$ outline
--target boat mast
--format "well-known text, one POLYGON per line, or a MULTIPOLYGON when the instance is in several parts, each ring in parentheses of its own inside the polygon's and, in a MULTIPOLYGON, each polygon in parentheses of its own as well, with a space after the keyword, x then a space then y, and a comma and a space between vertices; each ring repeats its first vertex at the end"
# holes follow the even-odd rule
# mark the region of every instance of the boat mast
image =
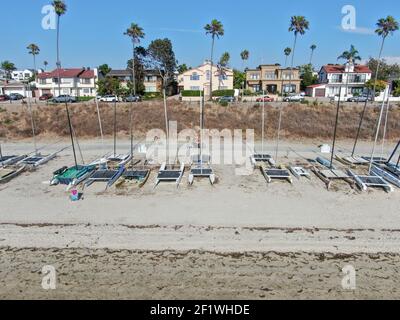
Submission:
POLYGON ((113 128, 114 134, 114 158, 116 155, 116 129, 117 131, 116 124, 116 113, 117 115, 116 108, 116 101, 114 101, 114 130, 113 128))
POLYGON ((354 156, 358 142, 361 131, 361 129, 364 119, 368 103, 368 101, 370 94, 370 90, 368 87, 367 96, 361 116, 357 132, 356 137, 353 148, 351 156, 354 157, 354 156))
MULTIPOLYGON (((29 95, 29 92, 31 92, 31 87, 28 79, 28 83, 27 87, 28 91, 28 95, 27 99, 28 101, 28 107, 30 115, 33 139, 34 148, 35 152, 35 156, 38 155, 38 152, 36 138, 35 125, 33 116, 32 105, 29 95)), ((35 71, 36 73, 36 70, 35 71)))

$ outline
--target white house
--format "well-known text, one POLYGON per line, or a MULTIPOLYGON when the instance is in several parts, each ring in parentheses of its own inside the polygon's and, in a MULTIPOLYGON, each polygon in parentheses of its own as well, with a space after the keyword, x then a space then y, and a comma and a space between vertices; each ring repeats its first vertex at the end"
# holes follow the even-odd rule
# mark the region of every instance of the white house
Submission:
POLYGON ((97 89, 98 69, 80 68, 75 68, 71 69, 60 69, 60 75, 57 69, 56 69, 51 72, 43 72, 38 75, 37 89, 39 90, 39 95, 50 93, 55 96, 64 95, 69 95, 79 97, 88 96, 92 97, 97 95, 97 89), (58 78, 60 77, 60 84, 61 92, 59 92, 58 78))
POLYGON ((16 81, 10 80, 12 81, 1 81, 0 84, 0 94, 4 94, 8 95, 15 94, 20 94, 25 97, 33 97, 33 95, 32 90, 28 90, 28 87, 26 83, 18 82, 20 81, 16 81))
POLYGON ((211 73, 212 75, 212 91, 221 90, 229 90, 233 89, 233 70, 228 68, 219 69, 217 65, 213 65, 212 72, 211 69, 211 61, 207 61, 199 67, 186 71, 178 76, 178 85, 180 90, 193 90, 195 91, 200 90, 204 90, 206 96, 210 94, 210 87, 211 73))
POLYGON ((319 84, 314 85, 307 87, 307 95, 314 97, 333 97, 338 96, 341 89, 342 97, 350 97, 364 92, 365 88, 365 83, 371 79, 372 75, 372 71, 366 65, 356 65, 347 63, 346 65, 337 65, 331 64, 323 66, 318 74, 319 78, 319 84), (347 85, 347 93, 345 89, 347 85))
POLYGON ((16 70, 11 72, 11 79, 15 81, 26 81, 30 79, 34 74, 34 70, 28 69, 24 69, 26 70, 16 70))

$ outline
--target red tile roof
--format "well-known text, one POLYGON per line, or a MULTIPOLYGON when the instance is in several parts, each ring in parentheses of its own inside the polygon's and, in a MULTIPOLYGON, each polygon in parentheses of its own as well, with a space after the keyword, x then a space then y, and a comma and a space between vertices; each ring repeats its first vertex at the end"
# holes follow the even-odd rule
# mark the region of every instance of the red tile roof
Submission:
MULTIPOLYGON (((81 69, 75 68, 71 69, 61 69, 60 72, 60 77, 63 78, 72 78, 76 77, 89 78, 94 78, 94 71, 92 70, 87 70, 80 68, 81 69)), ((38 77, 39 79, 56 78, 58 77, 58 70, 56 69, 51 72, 44 72, 39 74, 38 77)))
MULTIPOLYGON (((345 66, 343 65, 326 65, 322 67, 328 73, 344 73, 345 71, 345 66)), ((357 73, 372 73, 368 66, 364 65, 356 65, 355 68, 354 72, 357 73)))

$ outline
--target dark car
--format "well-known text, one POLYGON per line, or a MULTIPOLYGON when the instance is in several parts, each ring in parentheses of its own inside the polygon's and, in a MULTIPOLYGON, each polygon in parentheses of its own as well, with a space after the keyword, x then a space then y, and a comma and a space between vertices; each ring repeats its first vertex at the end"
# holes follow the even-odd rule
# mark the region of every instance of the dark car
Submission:
POLYGON ((235 98, 232 96, 224 96, 220 98, 219 97, 218 102, 222 103, 227 102, 227 103, 231 103, 235 102, 235 98))
POLYGON ((7 95, 0 95, 0 101, 9 101, 10 99, 11 98, 7 95))
POLYGON ((347 101, 350 102, 360 102, 373 101, 372 96, 369 96, 363 95, 361 96, 348 98, 347 101))
POLYGON ((9 99, 13 101, 21 100, 24 99, 24 96, 18 93, 12 93, 11 95, 10 93, 9 99))
POLYGON ((65 102, 69 103, 73 103, 77 101, 76 97, 75 97, 68 95, 61 95, 53 99, 53 102, 58 103, 65 103, 65 102))
POLYGON ((53 95, 49 93, 45 93, 47 94, 44 94, 41 96, 39 98, 40 101, 46 101, 53 98, 53 95))
POLYGON ((125 97, 124 101, 127 102, 139 102, 141 101, 141 97, 138 95, 134 96, 136 95, 132 95, 125 97))

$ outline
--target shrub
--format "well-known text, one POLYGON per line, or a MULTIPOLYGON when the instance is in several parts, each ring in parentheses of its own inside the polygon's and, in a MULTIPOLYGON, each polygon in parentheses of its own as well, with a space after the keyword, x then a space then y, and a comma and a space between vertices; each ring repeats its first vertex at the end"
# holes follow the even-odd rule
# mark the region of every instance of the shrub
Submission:
POLYGON ((201 93, 201 91, 199 90, 185 90, 181 92, 182 97, 199 97, 201 93))
POLYGON ((220 105, 224 107, 226 107, 230 104, 226 101, 222 101, 218 103, 220 104, 220 105))
POLYGON ((213 91, 213 96, 217 97, 228 96, 234 96, 234 92, 236 91, 232 90, 215 90, 217 91, 213 91))
POLYGON ((159 92, 148 92, 144 93, 144 94, 142 98, 142 100, 150 100, 155 99, 162 98, 162 94, 159 92))
POLYGON ((77 102, 86 102, 91 100, 95 98, 91 97, 77 97, 77 102))

